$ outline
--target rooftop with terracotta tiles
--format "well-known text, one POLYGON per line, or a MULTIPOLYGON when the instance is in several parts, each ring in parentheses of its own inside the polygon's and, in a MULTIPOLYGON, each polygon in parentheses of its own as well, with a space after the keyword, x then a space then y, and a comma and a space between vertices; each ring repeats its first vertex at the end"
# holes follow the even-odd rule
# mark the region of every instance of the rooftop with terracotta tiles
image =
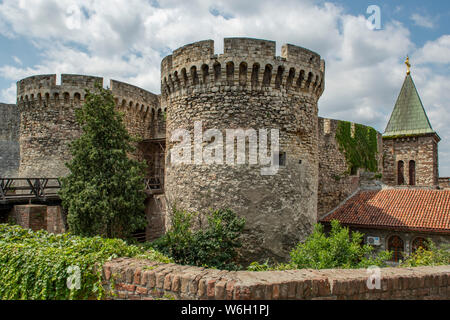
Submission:
POLYGON ((329 222, 336 219, 345 225, 370 228, 385 228, 390 229, 446 233, 450 234, 450 190, 412 189, 385 189, 383 190, 365 190, 360 191, 342 204, 337 208, 321 219, 321 222, 329 222))

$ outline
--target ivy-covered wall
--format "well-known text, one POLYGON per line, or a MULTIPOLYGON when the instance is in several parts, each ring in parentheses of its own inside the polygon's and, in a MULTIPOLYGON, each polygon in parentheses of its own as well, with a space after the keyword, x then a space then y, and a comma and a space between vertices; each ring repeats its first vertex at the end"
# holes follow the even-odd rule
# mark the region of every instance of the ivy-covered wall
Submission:
POLYGON ((378 166, 377 157, 379 153, 378 150, 377 131, 370 127, 359 124, 355 124, 345 121, 338 121, 335 137, 337 142, 338 142, 340 151, 344 154, 348 165, 349 172, 354 174, 359 169, 365 169, 371 172, 378 172, 378 166))
POLYGON ((319 118, 318 130, 319 156, 319 175, 318 210, 318 219, 335 208, 350 195, 357 190, 360 185, 360 177, 357 173, 359 168, 366 171, 376 172, 382 169, 381 156, 382 158, 382 141, 381 134, 372 128, 358 124, 353 124, 349 122, 329 119, 319 118))

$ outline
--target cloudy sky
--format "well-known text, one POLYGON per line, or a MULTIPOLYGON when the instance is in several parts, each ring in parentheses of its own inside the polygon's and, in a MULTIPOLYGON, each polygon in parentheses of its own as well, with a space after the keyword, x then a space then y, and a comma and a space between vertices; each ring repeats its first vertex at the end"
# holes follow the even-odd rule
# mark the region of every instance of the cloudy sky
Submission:
POLYGON ((215 39, 216 53, 223 53, 223 37, 251 37, 276 40, 278 55, 284 42, 299 45, 317 52, 326 60, 326 86, 324 94, 319 102, 319 115, 328 117, 348 120, 373 126, 380 132, 384 130, 405 76, 404 58, 409 54, 412 65, 412 74, 433 127, 443 140, 440 144, 440 176, 450 176, 450 30, 450 2, 446 0, 379 0, 363 1, 338 0, 320 1, 308 0, 258 1, 224 0, 210 1, 200 0, 0 0, 0 102, 15 103, 16 81, 31 75, 47 73, 77 73, 102 76, 132 83, 155 93, 160 93, 159 80, 160 62, 163 57, 182 45, 204 39, 215 39), (369 5, 377 5, 381 10, 381 30, 367 27, 369 5))

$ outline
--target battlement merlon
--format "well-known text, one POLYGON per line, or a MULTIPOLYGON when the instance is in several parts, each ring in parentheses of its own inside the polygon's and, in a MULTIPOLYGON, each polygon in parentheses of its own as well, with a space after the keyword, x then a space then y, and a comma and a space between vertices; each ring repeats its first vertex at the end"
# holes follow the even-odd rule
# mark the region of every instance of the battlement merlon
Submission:
POLYGON ((197 65, 202 62, 208 64, 213 59, 223 59, 237 57, 241 59, 250 61, 259 60, 264 61, 277 60, 286 61, 295 64, 300 64, 324 72, 324 63, 319 54, 302 47, 289 44, 282 45, 281 57, 276 57, 276 41, 248 38, 224 38, 224 53, 218 56, 214 54, 214 40, 205 40, 189 44, 174 50, 172 54, 165 57, 161 63, 161 74, 167 74, 184 67, 189 68, 193 63, 197 65))
POLYGON ((39 94, 43 97, 46 93, 52 96, 57 93, 61 95, 67 93, 72 96, 76 93, 83 97, 85 89, 93 89, 96 82, 103 86, 103 78, 99 77, 73 74, 61 74, 61 85, 56 85, 56 74, 51 74, 47 75, 39 75, 28 77, 17 82, 17 96, 19 101, 27 97, 32 100, 32 97, 37 98, 39 94))
MULTIPOLYGON (((48 75, 37 75, 25 78, 17 82, 17 99, 18 105, 28 101, 30 102, 35 101, 40 103, 45 99, 53 100, 68 99, 73 99, 84 100, 85 96, 85 90, 94 90, 96 82, 103 86, 104 79, 102 77, 71 74, 61 74, 61 85, 56 85, 56 74, 48 75)), ((144 105, 146 110, 150 107, 155 108, 159 106, 159 100, 158 96, 150 92, 136 86, 115 80, 110 80, 111 91, 118 100, 126 100, 128 106, 131 101, 135 107, 138 103, 140 107, 144 105)))
POLYGON ((95 84, 98 83, 103 86, 103 78, 101 77, 91 76, 72 74, 62 74, 61 77, 61 87, 74 87, 90 89, 95 87, 95 84))
POLYGON ((224 55, 237 56, 249 59, 254 58, 261 58, 274 59, 276 54, 276 41, 258 39, 250 38, 224 38, 224 55))
POLYGON ((247 88, 258 91, 270 87, 274 90, 287 90, 293 94, 301 94, 305 93, 320 97, 324 89, 325 63, 317 53, 307 49, 289 44, 283 45, 281 57, 276 57, 276 45, 274 41, 246 38, 224 38, 224 54, 214 54, 214 42, 209 40, 192 43, 175 50, 172 55, 165 56, 161 64, 161 90, 163 98, 175 94, 184 94, 196 88, 203 90, 207 87, 214 88, 221 90, 227 87, 234 88, 247 88))
POLYGON ((312 51, 302 47, 289 44, 283 44, 281 51, 281 57, 286 59, 288 61, 294 63, 303 63, 307 62, 314 68, 316 68, 323 72, 325 71, 325 64, 323 59, 322 61, 320 55, 312 51))
POLYGON ((17 84, 17 96, 23 95, 31 91, 36 91, 42 88, 50 88, 56 86, 56 74, 47 74, 45 75, 41 75, 31 76, 18 81, 17 84))
POLYGON ((126 83, 111 79, 110 82, 110 88, 114 96, 121 99, 131 100, 137 102, 148 104, 155 107, 159 105, 159 100, 158 95, 152 93, 146 90, 136 86, 126 83))

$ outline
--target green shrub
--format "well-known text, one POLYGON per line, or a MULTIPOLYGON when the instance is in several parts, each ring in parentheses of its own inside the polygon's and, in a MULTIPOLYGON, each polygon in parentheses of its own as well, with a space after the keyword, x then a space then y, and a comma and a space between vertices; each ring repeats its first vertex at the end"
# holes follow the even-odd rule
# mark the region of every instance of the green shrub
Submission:
POLYGON ((442 248, 438 249, 435 243, 429 239, 427 242, 426 248, 420 247, 413 253, 406 258, 401 264, 401 266, 408 267, 428 266, 443 265, 450 265, 450 246, 443 246, 442 248))
POLYGON ((314 231, 306 240, 304 243, 300 243, 290 253, 291 259, 291 263, 296 269, 309 268, 317 269, 336 268, 362 268, 374 265, 382 267, 387 265, 384 262, 390 259, 391 254, 385 251, 375 255, 372 253, 373 247, 369 245, 362 245, 363 234, 356 232, 352 232, 351 236, 348 228, 340 226, 339 221, 335 220, 331 222, 331 231, 328 237, 324 232, 322 224, 316 224, 314 231))
POLYGON ((240 239, 245 223, 244 219, 238 217, 232 210, 226 209, 221 209, 213 211, 207 215, 207 226, 194 229, 194 218, 197 214, 181 211, 174 209, 173 214, 171 227, 165 235, 151 244, 149 244, 172 258, 176 263, 222 269, 237 269, 236 259, 238 254, 237 249, 242 246, 240 239))
POLYGON ((16 226, 0 224, 0 299, 81 299, 96 298, 101 299, 106 295, 101 283, 101 267, 105 261, 119 257, 127 257, 144 258, 164 262, 170 262, 171 260, 155 250, 144 251, 141 247, 128 245, 121 239, 106 239, 99 237, 85 238, 68 234, 54 235, 41 230, 36 232, 16 226), (81 281, 81 286, 79 290, 75 288, 69 289, 67 285, 67 279, 72 274, 69 269, 70 266, 76 266, 80 269, 81 281))

